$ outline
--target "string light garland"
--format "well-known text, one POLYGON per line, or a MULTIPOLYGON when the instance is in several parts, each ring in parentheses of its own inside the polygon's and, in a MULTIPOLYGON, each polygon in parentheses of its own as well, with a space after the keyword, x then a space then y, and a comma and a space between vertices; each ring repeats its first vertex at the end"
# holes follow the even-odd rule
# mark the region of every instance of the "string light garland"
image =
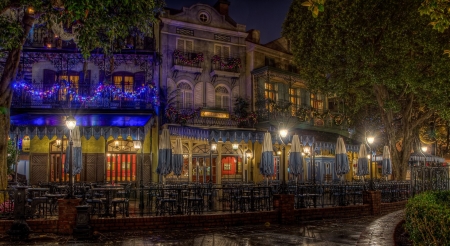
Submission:
POLYGON ((105 84, 100 83, 96 89, 95 88, 93 96, 88 96, 82 95, 78 93, 76 88, 72 88, 67 81, 63 81, 59 84, 55 84, 47 90, 42 90, 32 87, 34 86, 23 81, 16 81, 13 85, 13 90, 19 90, 21 89, 32 96, 36 97, 47 98, 51 97, 60 92, 60 90, 67 90, 64 94, 71 96, 73 101, 86 102, 90 102, 95 101, 101 98, 105 98, 106 95, 113 97, 119 97, 129 99, 135 99, 147 93, 151 96, 150 97, 151 103, 155 106, 159 106, 160 102, 158 94, 158 90, 155 85, 150 84, 138 88, 134 91, 124 91, 120 88, 113 85, 105 84))

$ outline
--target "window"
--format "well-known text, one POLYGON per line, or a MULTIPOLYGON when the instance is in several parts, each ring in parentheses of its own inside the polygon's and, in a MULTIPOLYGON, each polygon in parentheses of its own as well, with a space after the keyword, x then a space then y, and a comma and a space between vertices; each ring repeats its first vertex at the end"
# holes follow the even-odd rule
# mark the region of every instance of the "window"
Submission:
POLYGON ((320 113, 323 109, 323 102, 322 95, 318 94, 311 94, 310 101, 311 99, 311 107, 318 110, 320 113))
POLYGON ((230 109, 230 94, 228 89, 223 86, 218 86, 215 90, 215 103, 216 107, 229 111, 230 109))
POLYGON ((191 53, 193 52, 193 40, 181 39, 177 39, 177 42, 176 49, 182 52, 191 53))
MULTIPOLYGON (((113 78, 113 82, 115 87, 123 92, 133 92, 134 84, 134 76, 132 75, 114 75, 113 78)), ((119 100, 118 96, 113 99, 118 100, 119 100)), ((131 99, 126 99, 129 100, 133 100, 131 99)))
POLYGON ((230 58, 230 46, 221 45, 215 44, 214 47, 214 54, 222 58, 230 58))
MULTIPOLYGON (((271 83, 265 83, 265 99, 270 101, 275 102, 276 100, 277 88, 278 87, 271 83)), ((270 103, 266 103, 266 109, 268 109, 271 113, 273 110, 273 105, 269 102, 270 103)))
POLYGON ((301 93, 300 88, 289 88, 289 93, 290 99, 289 99, 292 106, 292 115, 295 115, 296 112, 301 105, 301 93))
POLYGON ((177 97, 177 105, 179 109, 188 108, 192 108, 193 104, 193 95, 192 88, 189 84, 185 82, 182 82, 177 85, 178 92, 177 97))
MULTIPOLYGON (((59 76, 60 81, 65 81, 68 83, 70 83, 70 89, 71 89, 73 93, 78 94, 79 84, 79 78, 80 80, 78 73, 77 75, 69 73, 69 75, 63 75, 59 76)), ((63 100, 62 101, 66 100, 66 97, 68 92, 68 88, 66 87, 61 87, 64 89, 60 89, 59 92, 59 100, 63 100)), ((71 95, 69 100, 73 100, 73 95, 71 95)))
POLYGON ((198 17, 200 21, 204 23, 208 23, 209 21, 209 17, 208 13, 204 12, 200 12, 199 16, 198 17))

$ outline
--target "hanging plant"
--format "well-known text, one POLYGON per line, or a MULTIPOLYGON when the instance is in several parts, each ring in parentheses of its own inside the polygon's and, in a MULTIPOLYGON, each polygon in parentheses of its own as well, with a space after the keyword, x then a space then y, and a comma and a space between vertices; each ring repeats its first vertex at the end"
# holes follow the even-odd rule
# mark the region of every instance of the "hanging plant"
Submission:
POLYGON ((335 116, 334 119, 334 124, 338 126, 342 125, 343 121, 344 123, 344 119, 345 117, 341 114, 339 114, 335 116))

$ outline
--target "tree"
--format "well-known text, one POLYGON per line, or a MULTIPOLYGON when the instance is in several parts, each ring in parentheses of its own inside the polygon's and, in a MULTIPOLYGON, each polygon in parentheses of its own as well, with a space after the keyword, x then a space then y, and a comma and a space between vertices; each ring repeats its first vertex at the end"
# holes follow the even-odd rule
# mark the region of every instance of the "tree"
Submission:
POLYGON ((298 1, 293 1, 283 27, 283 33, 290 41, 295 60, 301 69, 300 73, 310 89, 337 95, 345 100, 347 109, 354 113, 365 111, 372 115, 379 114, 383 124, 383 132, 391 149, 394 175, 398 180, 406 177, 407 164, 419 127, 435 114, 448 120, 450 114, 447 100, 450 90, 450 78, 449 59, 442 51, 449 48, 450 31, 446 30, 441 33, 434 31, 427 23, 427 16, 420 16, 417 11, 423 1, 417 0, 389 0, 385 1, 371 0, 360 1, 350 0, 328 0, 326 4, 326 10, 316 18, 311 18, 311 13, 298 1))
POLYGON ((76 42, 77 46, 84 57, 88 58, 92 50, 99 49, 107 55, 122 48, 125 40, 129 35, 150 35, 155 21, 163 6, 162 0, 50 0, 0 0, 0 45, 0 49, 7 52, 5 66, 1 72, 0 87, 0 189, 6 188, 7 182, 7 159, 7 142, 10 125, 10 110, 12 95, 12 84, 16 77, 23 45, 34 24, 44 24, 62 37, 71 38, 76 42))

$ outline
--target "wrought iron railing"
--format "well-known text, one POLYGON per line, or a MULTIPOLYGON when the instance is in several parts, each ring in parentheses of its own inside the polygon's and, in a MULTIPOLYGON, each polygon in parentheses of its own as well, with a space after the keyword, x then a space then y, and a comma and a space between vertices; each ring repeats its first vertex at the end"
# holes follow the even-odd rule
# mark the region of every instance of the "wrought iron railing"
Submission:
MULTIPOLYGON (((76 183, 74 187, 75 197, 81 199, 81 203, 90 205, 90 213, 93 218, 112 217, 168 216, 177 215, 209 214, 220 213, 238 213, 264 211, 272 211, 274 207, 274 194, 284 193, 294 195, 296 209, 318 208, 357 205, 362 205, 364 191, 368 190, 368 183, 359 182, 351 183, 321 184, 302 183, 283 185, 278 182, 262 182, 258 185, 248 183, 230 182, 219 185, 208 183, 175 183, 169 184, 152 184, 136 187, 134 183, 117 184, 111 187, 123 187, 106 196, 106 191, 94 189, 97 185, 89 183, 76 183)), ((25 215, 25 219, 44 218, 57 218, 57 198, 63 198, 67 190, 67 185, 58 183, 52 184, 41 184, 41 196, 36 196, 28 188, 25 215)), ((411 196, 411 185, 407 182, 387 181, 376 181, 374 187, 381 192, 382 203, 396 202, 406 200, 411 196)), ((3 202, 0 212, 0 219, 11 219, 14 212, 14 188, 0 191, 0 198, 3 202)))
POLYGON ((220 57, 216 55, 214 56, 213 56, 211 60, 211 64, 212 70, 218 70, 223 71, 236 73, 240 73, 241 63, 241 62, 240 58, 229 57, 225 58, 226 57, 220 57))
MULTIPOLYGON (((35 26, 32 33, 28 36, 24 45, 25 48, 29 47, 36 48, 59 49, 77 49, 75 42, 72 40, 65 41, 53 33, 51 29, 49 29, 45 26, 35 26)), ((139 35, 135 35, 137 36, 127 38, 123 49, 137 50, 141 50, 154 51, 155 49, 154 39, 151 37, 143 37, 139 35)))
MULTIPOLYGON (((199 110, 187 109, 172 109, 174 111, 166 112, 163 118, 163 123, 168 123, 184 125, 195 125, 199 126, 220 127, 231 127, 235 128, 240 127, 239 123, 231 116, 228 118, 203 117, 202 117, 199 110)), ((226 112, 228 111, 223 111, 226 112)))
POLYGON ((184 66, 195 67, 200 68, 202 63, 204 59, 203 53, 185 52, 179 50, 175 50, 173 54, 173 61, 174 65, 179 65, 184 66))
MULTIPOLYGON (((152 103, 154 99, 149 92, 141 93, 134 97, 119 97, 110 92, 106 92, 98 93, 90 84, 84 84, 71 89, 71 91, 76 91, 77 96, 75 97, 67 93, 68 90, 64 87, 54 87, 55 91, 50 94, 48 93, 39 93, 37 94, 25 87, 15 88, 11 108, 61 108, 84 109, 153 109, 152 103)), ((44 87, 43 83, 33 83, 32 85, 35 91, 51 91, 53 87, 49 89, 44 87)))

